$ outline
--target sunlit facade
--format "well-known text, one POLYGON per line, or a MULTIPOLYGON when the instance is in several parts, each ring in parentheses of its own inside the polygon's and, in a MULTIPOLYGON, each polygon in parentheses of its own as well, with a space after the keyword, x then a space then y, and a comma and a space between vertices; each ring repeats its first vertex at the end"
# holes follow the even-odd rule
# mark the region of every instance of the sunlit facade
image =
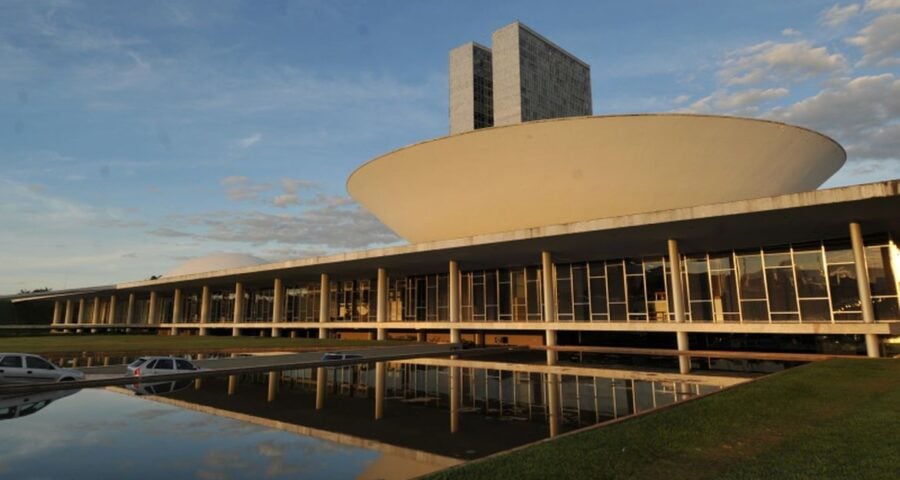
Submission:
MULTIPOLYGON (((478 344, 519 343, 553 349, 567 345, 585 345, 602 334, 650 334, 666 337, 682 357, 681 372, 689 371, 691 345, 729 336, 774 336, 787 346, 805 336, 845 344, 848 352, 879 356, 884 339, 900 335, 898 292, 900 220, 900 180, 816 191, 845 162, 847 153, 835 140, 806 128, 762 120, 701 115, 659 114, 558 118, 572 113, 564 107, 548 119, 480 129, 423 142, 390 152, 361 165, 347 180, 348 193, 407 241, 407 245, 265 264, 250 256, 220 256, 192 261, 162 278, 17 297, 14 302, 53 301, 52 329, 59 331, 149 330, 169 334, 400 338, 439 341, 470 341, 478 344)), ((504 89, 502 61, 523 54, 529 62, 539 62, 528 42, 537 38, 547 56, 559 48, 518 23, 497 32, 527 36, 511 57, 470 43, 460 51, 466 83, 456 95, 470 104, 464 116, 486 128, 489 72, 495 126, 504 89)), ((579 93, 568 99, 542 98, 545 105, 590 104, 590 89, 573 80, 579 93)), ((574 70, 557 74, 589 80, 589 68, 575 58, 559 58, 574 70)), ((532 80, 552 85, 556 79, 537 73, 532 80)))

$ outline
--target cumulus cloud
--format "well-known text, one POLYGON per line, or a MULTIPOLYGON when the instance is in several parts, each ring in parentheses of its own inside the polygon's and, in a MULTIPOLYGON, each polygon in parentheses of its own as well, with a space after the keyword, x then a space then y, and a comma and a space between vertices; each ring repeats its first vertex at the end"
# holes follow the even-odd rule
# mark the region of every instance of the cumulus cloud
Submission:
POLYGON ((798 36, 802 33, 797 30, 793 28, 786 28, 780 33, 785 36, 798 36))
POLYGON ((735 52, 728 56, 718 74, 720 79, 727 85, 747 85, 760 83, 764 81, 795 82, 805 80, 814 76, 836 72, 846 67, 846 59, 840 53, 829 53, 826 47, 816 47, 808 41, 781 43, 767 41, 735 52))
POLYGON ((316 183, 312 181, 303 179, 297 179, 288 177, 284 177, 281 179, 282 189, 286 194, 297 194, 302 189, 311 189, 317 187, 316 183))
POLYGON ((688 107, 687 111, 702 113, 726 113, 744 115, 753 114, 759 111, 759 105, 785 97, 789 94, 789 90, 785 88, 771 88, 769 89, 752 89, 731 93, 720 90, 695 102, 688 107))
POLYGON ((227 196, 234 201, 239 201, 258 200, 261 193, 271 190, 271 185, 267 183, 258 183, 251 180, 245 176, 230 176, 224 178, 220 181, 221 185, 225 187, 227 196))
POLYGON ((259 211, 237 212, 210 212, 172 217, 173 228, 153 230, 151 234, 163 236, 189 236, 197 240, 248 243, 257 246, 287 245, 296 248, 326 252, 363 248, 373 245, 396 243, 400 239, 372 215, 347 197, 331 197, 322 195, 330 201, 312 205, 292 214, 277 214, 259 211))
POLYGON ((860 30, 856 36, 848 38, 847 42, 862 49, 863 56, 859 63, 861 65, 875 65, 879 66, 900 65, 900 13, 884 14, 875 19, 872 23, 860 30))
POLYGON ((900 9, 900 0, 867 0, 865 6, 865 10, 876 10, 874 11, 883 10, 900 9))
POLYGON ((852 4, 844 6, 836 4, 831 7, 820 14, 819 23, 831 27, 837 27, 844 24, 859 13, 861 9, 860 4, 852 4))
POLYGON ((900 151, 900 80, 889 73, 880 75, 855 77, 836 82, 816 95, 786 107, 774 109, 768 116, 772 118, 813 128, 832 136, 845 146, 851 159, 879 159, 900 162, 897 158, 900 151))
POLYGON ((284 208, 291 205, 299 205, 300 201, 299 196, 295 194, 284 194, 276 196, 273 200, 273 205, 277 207, 284 208))

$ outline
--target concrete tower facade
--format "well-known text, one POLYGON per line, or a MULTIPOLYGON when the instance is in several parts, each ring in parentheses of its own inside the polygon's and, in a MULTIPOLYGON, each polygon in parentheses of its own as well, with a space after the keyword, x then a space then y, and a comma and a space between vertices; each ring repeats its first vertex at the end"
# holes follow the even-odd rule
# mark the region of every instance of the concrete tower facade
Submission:
POLYGON ((492 36, 494 83, 494 125, 501 126, 535 120, 592 115, 592 106, 590 76, 590 66, 521 23, 515 22, 494 32, 492 36))
POLYGON ((450 134, 456 134, 484 127, 517 124, 526 121, 592 115, 592 108, 589 66, 520 22, 515 22, 494 32, 492 36, 492 50, 471 41, 450 51, 449 71, 450 103, 450 134))
POLYGON ((454 134, 481 128, 493 126, 493 93, 492 70, 492 54, 490 49, 474 42, 470 42, 450 51, 449 76, 450 133, 454 134))

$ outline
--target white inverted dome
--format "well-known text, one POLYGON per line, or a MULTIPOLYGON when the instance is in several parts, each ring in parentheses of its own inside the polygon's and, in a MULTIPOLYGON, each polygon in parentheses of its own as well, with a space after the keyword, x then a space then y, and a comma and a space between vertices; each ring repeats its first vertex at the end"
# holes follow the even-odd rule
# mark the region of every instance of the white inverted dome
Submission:
POLYGON ((223 253, 210 255, 189 260, 164 274, 163 277, 173 277, 208 272, 212 271, 253 266, 268 263, 264 260, 248 254, 234 253, 223 253))

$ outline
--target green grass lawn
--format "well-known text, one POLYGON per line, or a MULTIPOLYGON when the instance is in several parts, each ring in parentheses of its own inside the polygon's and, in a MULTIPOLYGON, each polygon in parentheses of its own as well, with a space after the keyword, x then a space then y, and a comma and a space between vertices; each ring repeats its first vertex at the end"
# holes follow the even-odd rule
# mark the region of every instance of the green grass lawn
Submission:
POLYGON ((296 350, 320 347, 345 347, 375 345, 396 345, 410 342, 392 341, 345 340, 289 338, 210 336, 169 336, 147 335, 57 335, 0 337, 0 352, 60 353, 103 352, 128 352, 201 353, 205 351, 254 350, 296 350))
POLYGON ((687 480, 716 479, 900 479, 900 361, 887 359, 848 359, 809 364, 675 407, 610 425, 573 434, 433 475, 430 479, 645 479, 687 480))

